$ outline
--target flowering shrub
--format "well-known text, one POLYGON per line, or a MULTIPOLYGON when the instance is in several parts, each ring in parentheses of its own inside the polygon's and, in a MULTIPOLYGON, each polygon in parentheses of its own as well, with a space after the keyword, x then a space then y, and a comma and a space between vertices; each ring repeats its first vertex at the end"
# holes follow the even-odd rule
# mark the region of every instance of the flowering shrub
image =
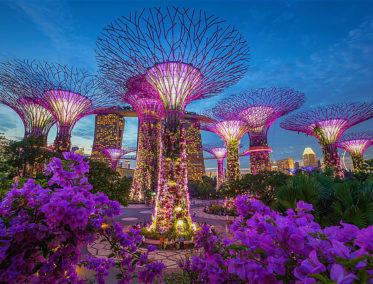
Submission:
MULTIPOLYGON (((297 208, 288 210, 285 216, 272 210, 257 200, 244 196, 238 196, 235 204, 240 215, 231 226, 233 236, 232 240, 227 239, 219 240, 212 232, 208 226, 202 226, 202 230, 198 232, 195 240, 198 247, 203 249, 202 253, 181 264, 184 270, 183 277, 188 277, 191 283, 334 283, 364 283, 373 281, 373 226, 360 230, 356 226, 340 222, 341 226, 328 227, 324 229, 314 222, 313 216, 308 212, 312 211, 312 206, 301 201, 297 203, 297 208)), ((169 282, 175 282, 176 276, 169 282)))
MULTIPOLYGON (((118 276, 120 283, 126 283, 130 281, 134 271, 138 266, 143 269, 138 274, 139 279, 146 283, 151 283, 155 277, 161 273, 164 267, 163 263, 151 263, 148 259, 148 253, 142 254, 136 250, 143 240, 138 231, 133 230, 129 233, 124 233, 122 227, 117 223, 107 225, 107 219, 120 213, 119 202, 110 200, 102 193, 90 193, 92 187, 85 176, 89 169, 88 162, 83 161, 83 157, 72 153, 63 153, 66 162, 54 157, 46 169, 46 174, 53 174, 48 183, 49 187, 45 188, 30 179, 19 189, 15 185, 0 204, 0 282, 9 283, 76 283, 80 281, 75 270, 78 263, 96 271, 98 281, 102 284, 110 268, 115 265, 120 273, 118 276), (82 257, 81 248, 98 237, 110 242, 113 253, 109 259, 97 259, 91 256, 82 257)), ((150 247, 150 251, 155 248, 150 247)))

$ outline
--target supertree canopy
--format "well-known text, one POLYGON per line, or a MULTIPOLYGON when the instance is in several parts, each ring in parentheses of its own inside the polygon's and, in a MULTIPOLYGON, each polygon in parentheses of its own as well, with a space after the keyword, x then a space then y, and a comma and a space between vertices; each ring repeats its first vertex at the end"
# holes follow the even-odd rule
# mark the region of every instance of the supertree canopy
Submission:
POLYGON ((318 138, 323 152, 323 162, 325 167, 334 170, 336 175, 343 176, 339 155, 337 149, 337 142, 339 138, 347 129, 356 124, 369 119, 373 117, 373 103, 342 103, 338 104, 316 107, 293 115, 281 122, 280 126, 285 129, 299 132, 303 132, 318 138))
POLYGON ((38 90, 39 82, 29 74, 23 72, 17 67, 24 61, 18 60, 13 60, 6 62, 0 63, 0 102, 10 107, 20 116, 25 128, 24 138, 31 136, 40 137, 46 146, 47 140, 47 136, 50 129, 55 122, 51 112, 40 104, 40 100, 34 97, 34 93, 38 90))
POLYGON ((163 103, 166 111, 162 140, 162 153, 156 202, 151 229, 163 234, 187 235, 192 232, 192 223, 189 210, 189 196, 187 182, 186 153, 183 125, 184 113, 186 107, 191 101, 204 98, 211 94, 219 93, 242 78, 248 67, 248 46, 237 30, 228 25, 220 19, 205 12, 181 8, 156 8, 146 9, 139 13, 134 13, 116 20, 106 28, 98 43, 98 62, 101 72, 112 80, 122 82, 139 74, 144 74, 146 79, 157 92, 149 93, 149 97, 155 98, 163 103))
POLYGON ((102 149, 101 151, 105 154, 107 155, 110 160, 112 169, 114 170, 117 168, 119 161, 122 157, 123 156, 129 153, 136 151, 136 150, 131 148, 125 149, 114 149, 110 148, 112 149, 102 149))
POLYGON ((293 89, 281 88, 271 87, 273 88, 262 88, 254 90, 248 90, 241 93, 232 95, 221 101, 215 108, 215 112, 220 118, 224 119, 227 113, 235 115, 237 119, 241 119, 245 121, 250 130, 248 133, 250 140, 250 169, 252 174, 257 174, 258 172, 271 171, 271 165, 269 153, 273 150, 268 145, 267 138, 267 134, 270 127, 275 120, 284 115, 299 108, 305 102, 304 94, 293 89))
POLYGON ((148 94, 156 92, 145 78, 144 76, 138 76, 127 81, 127 91, 123 97, 126 102, 133 106, 138 115, 139 121, 139 126, 136 163, 135 173, 130 195, 130 198, 136 201, 148 201, 152 198, 152 193, 156 191, 158 183, 159 162, 161 149, 162 119, 165 113, 163 103, 159 100, 145 96, 148 94))
POLYGON ((210 111, 205 113, 216 119, 216 123, 205 123, 201 124, 201 129, 207 131, 213 132, 221 137, 225 143, 227 150, 227 174, 226 179, 228 183, 230 183, 240 178, 239 159, 239 147, 240 141, 243 135, 249 131, 247 124, 241 119, 236 119, 234 114, 227 112, 225 115, 225 120, 220 118, 216 108, 215 108, 210 111))
POLYGON ((364 162, 363 155, 366 150, 373 144, 373 132, 365 131, 364 132, 343 134, 338 141, 337 146, 343 149, 349 153, 351 157, 353 164, 354 170, 358 172, 362 171, 364 162))
POLYGON ((50 63, 43 61, 22 61, 18 66, 22 73, 38 79, 39 85, 36 92, 33 95, 43 107, 47 108, 52 113, 57 125, 57 136, 53 145, 57 151, 69 151, 71 144, 71 131, 78 120, 87 115, 99 112, 99 109, 103 109, 111 107, 117 104, 116 97, 102 92, 98 86, 96 78, 86 72, 79 69, 56 63, 50 63))
POLYGON ((217 161, 217 188, 219 188, 224 182, 224 171, 223 164, 224 160, 227 155, 227 148, 223 146, 219 145, 203 145, 203 150, 213 155, 217 161))

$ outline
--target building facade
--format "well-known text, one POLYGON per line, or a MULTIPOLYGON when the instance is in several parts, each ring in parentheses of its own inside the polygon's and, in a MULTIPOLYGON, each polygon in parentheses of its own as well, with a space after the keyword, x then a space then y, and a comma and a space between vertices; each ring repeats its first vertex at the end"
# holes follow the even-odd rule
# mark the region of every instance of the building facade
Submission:
POLYGON ((281 172, 286 174, 290 174, 291 173, 287 170, 290 169, 294 169, 294 165, 293 160, 292 158, 285 158, 287 159, 278 160, 277 163, 277 170, 281 172))
MULTIPOLYGON (((109 160, 106 155, 102 153, 100 149, 121 148, 123 140, 123 132, 125 124, 125 117, 136 117, 137 115, 135 111, 131 108, 126 108, 124 109, 112 109, 105 113, 96 115, 95 122, 95 128, 94 141, 92 149, 91 159, 97 161, 105 162, 109 165, 109 160)), ((192 113, 190 113, 185 116, 185 125, 184 130, 187 143, 186 149, 187 157, 188 179, 191 180, 201 180, 205 173, 200 126, 200 120, 205 118, 192 113)), ((126 175, 129 175, 129 171, 126 175)))
POLYGON ((309 147, 306 147, 303 154, 303 166, 306 167, 318 167, 318 164, 315 152, 309 147))
POLYGON ((205 169, 203 155, 202 142, 200 126, 200 121, 196 118, 190 116, 186 116, 184 122, 184 126, 185 136, 187 143, 186 150, 187 156, 187 160, 188 180, 202 180, 202 178, 205 174, 205 169))
POLYGON ((103 153, 102 153, 101 149, 120 148, 122 147, 123 136, 123 132, 125 124, 125 120, 122 114, 118 112, 113 113, 97 114, 95 118, 95 126, 94 141, 92 149, 91 159, 95 161, 106 162, 109 166, 110 162, 108 157, 103 153))

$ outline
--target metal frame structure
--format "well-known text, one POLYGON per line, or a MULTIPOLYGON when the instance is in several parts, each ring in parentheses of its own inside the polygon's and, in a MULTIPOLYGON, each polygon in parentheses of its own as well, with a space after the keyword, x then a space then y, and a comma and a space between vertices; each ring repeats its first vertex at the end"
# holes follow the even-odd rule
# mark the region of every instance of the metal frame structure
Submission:
POLYGON ((116 105, 117 101, 115 97, 101 91, 97 82, 96 77, 86 72, 76 68, 61 64, 35 60, 31 61, 17 61, 17 68, 18 72, 27 77, 33 78, 33 81, 39 83, 35 87, 32 96, 34 101, 36 101, 45 108, 49 110, 55 119, 57 127, 57 135, 54 144, 54 149, 59 152, 70 151, 71 145, 71 131, 78 120, 87 115, 97 113, 102 109, 110 108, 116 105))
POLYGON ((225 119, 227 114, 230 116, 234 115, 236 119, 244 120, 250 129, 248 133, 250 140, 250 169, 252 174, 271 170, 271 163, 269 153, 272 152, 272 148, 268 146, 267 136, 269 128, 275 120, 297 109, 303 105, 305 100, 304 94, 296 90, 287 88, 272 87, 270 88, 264 88, 248 90, 230 96, 223 100, 221 100, 215 108, 215 112, 221 119, 225 119))
POLYGON ((224 120, 220 115, 218 108, 214 108, 210 111, 206 111, 206 115, 208 115, 217 121, 213 123, 205 123, 201 125, 201 129, 203 130, 212 132, 220 136, 220 137, 225 143, 227 150, 227 166, 226 181, 230 183, 240 178, 239 147, 241 138, 250 130, 244 120, 240 119, 237 119, 236 115, 230 112, 227 112, 224 117, 224 120))
POLYGON ((131 13, 128 17, 119 18, 106 27, 104 32, 98 40, 97 60, 101 73, 115 83, 123 84, 130 78, 143 75, 157 92, 148 96, 162 102, 166 111, 162 142, 162 154, 160 163, 159 180, 155 208, 151 230, 163 234, 188 235, 194 230, 189 210, 190 206, 187 176, 185 142, 183 123, 185 109, 190 102, 199 99, 205 98, 212 94, 216 94, 231 86, 243 77, 248 68, 249 57, 247 43, 242 38, 239 32, 217 17, 206 14, 203 10, 169 7, 163 8, 144 9, 140 12, 131 13))
POLYGON ((111 168, 115 171, 117 167, 119 162, 122 157, 123 156, 129 153, 136 151, 135 149, 130 149, 132 148, 126 149, 122 149, 118 148, 120 149, 102 149, 101 151, 108 156, 109 160, 110 158, 111 168))
POLYGON ((339 148, 343 149, 349 153, 351 157, 353 164, 354 169, 357 173, 363 170, 364 159, 363 158, 364 153, 373 143, 373 132, 369 131, 362 131, 364 132, 359 132, 344 134, 339 138, 337 145, 339 148))
POLYGON ((46 147, 47 142, 47 138, 50 128, 54 125, 55 121, 50 111, 41 105, 40 100, 34 97, 35 92, 37 92, 40 81, 30 74, 25 73, 18 67, 26 61, 16 59, 0 63, 0 103, 6 105, 15 111, 19 116, 24 124, 25 132, 24 137, 25 139, 30 136, 41 137, 43 143, 46 147))
POLYGON ((337 143, 340 136, 348 129, 352 126, 367 120, 373 117, 373 103, 362 103, 354 102, 352 103, 344 103, 322 106, 306 110, 290 116, 281 122, 280 126, 285 129, 293 131, 302 132, 308 135, 312 135, 318 139, 323 152, 323 163, 325 167, 333 170, 337 176, 344 177, 337 148, 337 143))
POLYGON ((214 156, 214 157, 217 161, 217 190, 224 182, 224 171, 223 162, 227 155, 227 148, 218 144, 214 144, 216 145, 205 145, 203 146, 203 150, 209 153, 214 156))

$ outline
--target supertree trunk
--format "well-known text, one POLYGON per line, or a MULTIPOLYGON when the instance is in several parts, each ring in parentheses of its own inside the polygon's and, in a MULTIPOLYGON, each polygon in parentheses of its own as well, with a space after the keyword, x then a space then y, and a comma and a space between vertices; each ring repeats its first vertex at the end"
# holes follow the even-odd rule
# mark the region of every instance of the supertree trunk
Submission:
POLYGON ((140 120, 137 152, 136 167, 133 184, 131 191, 130 198, 136 201, 143 201, 147 202, 150 201, 152 192, 157 190, 160 154, 161 136, 161 120, 154 117, 148 117, 140 120))
POLYGON ((359 172, 363 171, 363 166, 364 162, 363 155, 359 154, 350 154, 352 160, 353 166, 355 172, 359 172))
POLYGON ((271 171, 271 165, 270 156, 268 151, 254 151, 250 152, 250 167, 251 173, 255 175, 262 172, 271 171))
POLYGON ((192 232, 192 222, 189 211, 190 207, 187 179, 186 152, 186 145, 183 126, 183 113, 177 110, 173 110, 166 113, 164 132, 162 139, 161 164, 160 163, 159 181, 155 209, 153 217, 151 229, 162 234, 166 234, 175 236, 186 235, 192 232))
POLYGON ((227 145, 226 143, 227 149, 227 175, 226 179, 228 183, 230 183, 240 178, 239 161, 239 142, 237 139, 234 139, 227 141, 227 145))
POLYGON ((267 137, 267 130, 263 127, 262 131, 257 132, 251 131, 249 132, 250 144, 250 167, 251 173, 255 175, 262 172, 271 171, 271 164, 269 152, 266 148, 268 148, 267 137))
POLYGON ((217 189, 221 188, 220 187, 224 182, 224 170, 223 163, 224 159, 217 159, 217 171, 218 169, 217 174, 217 189))
POLYGON ((68 126, 60 126, 58 130, 58 132, 56 138, 54 142, 54 147, 55 151, 62 153, 63 152, 69 152, 71 148, 71 138, 70 127, 68 126))
POLYGON ((339 153, 338 152, 336 144, 322 144, 323 160, 323 162, 326 168, 329 169, 333 170, 334 174, 334 176, 338 176, 342 178, 344 177, 344 174, 342 170, 339 153))

